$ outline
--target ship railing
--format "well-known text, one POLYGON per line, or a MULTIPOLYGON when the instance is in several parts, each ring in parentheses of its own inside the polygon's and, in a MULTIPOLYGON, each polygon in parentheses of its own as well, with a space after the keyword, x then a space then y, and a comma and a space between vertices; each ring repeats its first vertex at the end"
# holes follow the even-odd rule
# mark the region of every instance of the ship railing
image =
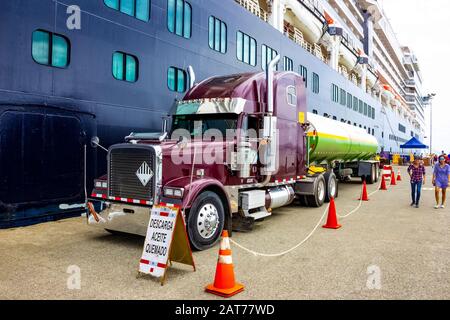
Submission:
POLYGON ((261 8, 257 0, 234 0, 250 12, 257 16, 266 22, 268 21, 268 15, 266 11, 261 8))
POLYGON ((323 9, 318 0, 296 0, 311 12, 324 24, 326 23, 326 19, 323 13, 323 9))
POLYGON ((351 81, 352 82, 356 85, 358 86, 358 79, 356 75, 354 74, 352 74, 350 79, 351 81))
POLYGON ((323 54, 322 49, 319 44, 312 44, 305 40, 302 31, 293 25, 289 23, 286 21, 284 21, 284 34, 293 41, 302 47, 307 51, 321 60, 325 63, 329 63, 323 54))
POLYGON ((350 80, 349 74, 347 68, 345 66, 341 66, 341 64, 338 68, 338 72, 345 77, 345 78, 350 80))

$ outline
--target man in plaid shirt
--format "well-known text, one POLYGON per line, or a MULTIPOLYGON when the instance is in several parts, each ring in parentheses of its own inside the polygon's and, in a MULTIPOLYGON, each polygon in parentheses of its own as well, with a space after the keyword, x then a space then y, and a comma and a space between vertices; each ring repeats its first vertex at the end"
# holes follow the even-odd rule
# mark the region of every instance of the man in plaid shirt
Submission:
POLYGON ((408 173, 411 178, 411 186, 412 192, 411 190, 412 201, 411 206, 416 206, 414 207, 419 208, 419 203, 421 195, 421 191, 422 187, 425 183, 426 172, 423 164, 421 164, 421 159, 417 157, 414 161, 408 168, 408 173))

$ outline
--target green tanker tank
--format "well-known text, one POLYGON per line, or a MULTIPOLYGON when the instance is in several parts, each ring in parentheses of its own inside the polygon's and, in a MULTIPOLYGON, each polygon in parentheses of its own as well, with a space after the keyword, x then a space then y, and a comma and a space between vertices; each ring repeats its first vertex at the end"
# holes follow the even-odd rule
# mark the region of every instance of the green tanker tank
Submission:
POLYGON ((363 129, 313 114, 309 112, 307 116, 308 121, 311 125, 308 132, 309 162, 312 164, 328 163, 332 161, 349 162, 355 161, 368 160, 374 157, 378 149, 378 143, 376 138, 368 133, 363 129))

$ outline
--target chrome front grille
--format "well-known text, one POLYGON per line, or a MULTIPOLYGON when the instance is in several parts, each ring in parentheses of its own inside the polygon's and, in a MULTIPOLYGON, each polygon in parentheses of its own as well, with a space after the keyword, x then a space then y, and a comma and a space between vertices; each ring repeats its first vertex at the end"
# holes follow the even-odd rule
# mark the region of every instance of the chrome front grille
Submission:
POLYGON ((117 146, 112 148, 109 153, 108 178, 109 196, 137 200, 153 200, 155 192, 155 176, 156 172, 155 165, 155 152, 153 148, 148 146, 139 146, 126 144, 117 146))

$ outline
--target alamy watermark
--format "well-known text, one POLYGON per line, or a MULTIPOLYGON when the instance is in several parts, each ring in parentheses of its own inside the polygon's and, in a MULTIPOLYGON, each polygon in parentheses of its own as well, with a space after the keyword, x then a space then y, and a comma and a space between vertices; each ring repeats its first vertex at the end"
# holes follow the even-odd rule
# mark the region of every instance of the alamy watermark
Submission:
POLYGON ((66 12, 69 16, 66 21, 66 25, 69 30, 80 30, 81 28, 81 10, 79 6, 75 5, 70 5, 69 7, 68 5, 66 12))
POLYGON ((70 274, 66 281, 67 287, 70 290, 81 290, 81 270, 79 266, 75 265, 70 265, 67 269, 66 273, 70 274))
POLYGON ((370 290, 381 290, 382 286, 381 280, 382 276, 381 270, 379 266, 375 265, 372 265, 367 268, 368 279, 367 277, 366 287, 370 290))

